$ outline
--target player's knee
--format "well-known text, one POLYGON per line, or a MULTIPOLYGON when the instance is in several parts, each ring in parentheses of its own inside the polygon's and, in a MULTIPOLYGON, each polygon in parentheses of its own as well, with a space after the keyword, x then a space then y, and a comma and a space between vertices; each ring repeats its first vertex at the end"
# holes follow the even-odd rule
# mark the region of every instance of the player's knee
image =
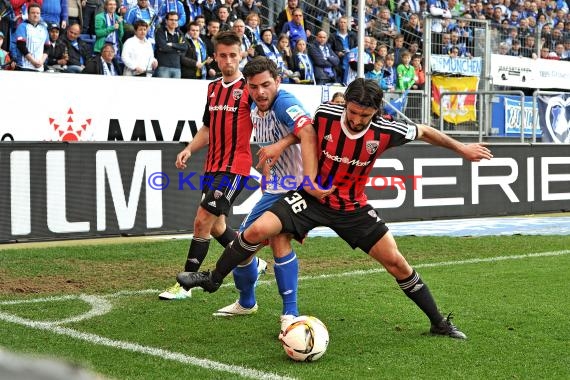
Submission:
POLYGON ((221 236, 225 231, 226 230, 226 226, 225 222, 221 221, 218 219, 212 226, 210 232, 212 236, 217 237, 221 236))
POLYGON ((258 243, 268 238, 267 234, 266 227, 263 223, 256 222, 249 226, 244 232, 244 236, 247 241, 251 243, 258 243))
POLYGON ((201 208, 199 208, 194 221, 194 234, 200 236, 205 236, 209 235, 215 220, 215 216, 211 214, 207 211, 201 208))
POLYGON ((399 251, 396 245, 392 246, 386 247, 381 251, 377 251, 373 249, 370 253, 372 257, 376 259, 390 274, 398 278, 399 278, 406 274, 409 274, 411 268, 404 257, 399 251))

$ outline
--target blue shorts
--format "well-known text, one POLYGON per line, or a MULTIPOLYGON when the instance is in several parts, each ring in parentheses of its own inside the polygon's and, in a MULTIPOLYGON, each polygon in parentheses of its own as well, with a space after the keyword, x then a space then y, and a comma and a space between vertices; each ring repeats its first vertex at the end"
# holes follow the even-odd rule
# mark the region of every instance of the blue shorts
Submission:
POLYGON ((239 231, 242 232, 260 217, 265 211, 269 210, 274 203, 282 197, 285 193, 274 194, 265 192, 262 196, 260 200, 256 203, 254 207, 246 217, 240 226, 239 231))

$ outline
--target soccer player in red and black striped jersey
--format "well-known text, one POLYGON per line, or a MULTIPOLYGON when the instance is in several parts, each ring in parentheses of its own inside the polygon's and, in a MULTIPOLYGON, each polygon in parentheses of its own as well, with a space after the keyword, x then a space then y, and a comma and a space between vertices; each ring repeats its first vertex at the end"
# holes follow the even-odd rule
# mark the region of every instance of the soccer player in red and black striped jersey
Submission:
POLYGON ((312 229, 318 226, 328 226, 353 248, 360 248, 381 264, 396 280, 401 289, 429 318, 431 324, 430 333, 466 340, 466 335, 451 323, 449 314, 446 318, 440 313, 428 287, 399 251, 394 238, 383 221, 367 202, 364 186, 376 159, 387 149, 418 139, 452 150, 470 162, 493 158, 491 152, 482 144, 463 144, 429 126, 405 124, 398 121, 387 121, 378 116, 382 103, 382 91, 374 80, 358 78, 350 84, 345 93, 345 106, 323 105, 315 112, 314 127, 308 123, 302 128, 314 128, 317 136, 317 148, 313 158, 315 166, 306 161, 310 156, 303 152, 303 166, 306 174, 323 185, 321 189, 308 182, 306 187, 288 193, 235 239, 225 250, 212 272, 180 273, 177 278, 185 290, 198 285, 210 292, 216 291, 225 276, 240 262, 252 254, 262 240, 284 233, 297 238, 303 237, 312 229), (327 193, 322 188, 330 188, 327 193))
MULTIPOLYGON (((236 232, 226 225, 225 218, 229 213, 231 206, 247 181, 252 163, 250 142, 253 126, 250 115, 250 103, 245 80, 239 68, 241 41, 235 32, 220 32, 214 39, 215 49, 214 56, 222 73, 222 77, 211 82, 208 87, 207 100, 203 118, 203 126, 189 144, 176 157, 176 167, 182 170, 186 168, 186 161, 190 158, 192 153, 208 146, 204 175, 206 179, 203 183, 203 196, 194 221, 194 232, 185 265, 185 271, 197 271, 207 254, 211 235, 224 247, 235 238, 236 232)), ((160 299, 167 300, 186 299, 190 294, 177 284, 158 295, 160 299)))

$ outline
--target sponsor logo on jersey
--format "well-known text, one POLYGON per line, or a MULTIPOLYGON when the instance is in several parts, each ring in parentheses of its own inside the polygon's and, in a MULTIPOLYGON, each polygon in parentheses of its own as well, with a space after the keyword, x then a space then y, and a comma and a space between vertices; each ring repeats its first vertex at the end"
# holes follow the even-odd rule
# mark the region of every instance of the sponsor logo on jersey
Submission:
POLYGON ((292 120, 296 120, 299 117, 305 115, 305 113, 298 105, 294 105, 287 108, 286 112, 292 120))
POLYGON ((220 111, 237 112, 238 107, 231 107, 225 104, 223 105, 219 105, 209 106, 209 111, 213 112, 214 111, 220 111))
POLYGON ((322 152, 325 156, 327 158, 332 160, 336 162, 339 162, 345 164, 352 165, 360 167, 369 165, 371 161, 369 160, 364 162, 359 160, 352 159, 352 160, 345 156, 341 157, 337 155, 333 155, 324 149, 322 152))
POLYGON ((329 142, 333 142, 333 139, 332 134, 327 134, 329 135, 324 136, 324 140, 328 141, 329 142))

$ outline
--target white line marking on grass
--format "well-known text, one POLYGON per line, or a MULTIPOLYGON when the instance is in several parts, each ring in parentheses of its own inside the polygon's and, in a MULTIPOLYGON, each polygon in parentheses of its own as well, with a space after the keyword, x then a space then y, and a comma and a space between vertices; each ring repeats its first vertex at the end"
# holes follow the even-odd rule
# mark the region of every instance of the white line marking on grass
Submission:
MULTIPOLYGON (((558 251, 536 253, 524 254, 520 255, 502 256, 483 258, 479 258, 463 260, 428 263, 414 265, 410 265, 414 268, 427 268, 460 265, 494 262, 532 258, 559 256, 570 254, 570 250, 564 250, 558 251)), ((326 274, 314 276, 304 276, 299 278, 299 280, 312 280, 325 278, 344 277, 386 272, 385 268, 376 268, 378 269, 361 270, 332 274, 326 274)), ((270 281, 259 281, 260 284, 265 282, 270 283, 270 281)))
MULTIPOLYGON (((131 296, 151 294, 159 292, 156 288, 136 291, 123 291, 103 296, 72 295, 68 296, 39 298, 35 299, 1 301, 0 305, 10 305, 45 302, 64 301, 79 298, 95 306, 91 311, 80 316, 58 321, 47 322, 33 321, 5 313, 0 312, 0 319, 32 328, 44 330, 97 344, 150 355, 187 364, 209 369, 237 374, 244 377, 259 379, 290 379, 276 374, 264 372, 248 368, 220 363, 206 359, 202 359, 162 349, 144 346, 134 343, 114 340, 93 334, 81 332, 68 328, 57 326, 57 324, 66 323, 79 320, 98 315, 102 315, 110 310, 110 303, 104 298, 115 298, 125 296, 131 296)), ((414 265, 414 268, 425 268, 472 264, 495 262, 533 258, 557 256, 570 254, 570 249, 561 251, 545 252, 506 256, 428 263, 414 265)), ((372 274, 386 272, 385 268, 369 269, 332 274, 326 274, 314 276, 302 276, 299 280, 311 280, 372 274)), ((271 279, 257 282, 266 285, 274 283, 271 279)), ((225 283, 223 287, 231 287, 234 283, 225 283)))
POLYGON ((85 341, 91 343, 101 345, 133 352, 141 353, 161 358, 175 361, 217 371, 227 372, 241 376, 256 379, 281 379, 288 380, 292 378, 285 377, 275 374, 233 365, 229 365, 206 359, 202 359, 179 353, 157 348, 149 347, 134 343, 115 340, 89 333, 82 332, 64 327, 56 326, 52 323, 34 321, 5 313, 0 312, 0 319, 17 324, 36 329, 43 330, 85 341))

